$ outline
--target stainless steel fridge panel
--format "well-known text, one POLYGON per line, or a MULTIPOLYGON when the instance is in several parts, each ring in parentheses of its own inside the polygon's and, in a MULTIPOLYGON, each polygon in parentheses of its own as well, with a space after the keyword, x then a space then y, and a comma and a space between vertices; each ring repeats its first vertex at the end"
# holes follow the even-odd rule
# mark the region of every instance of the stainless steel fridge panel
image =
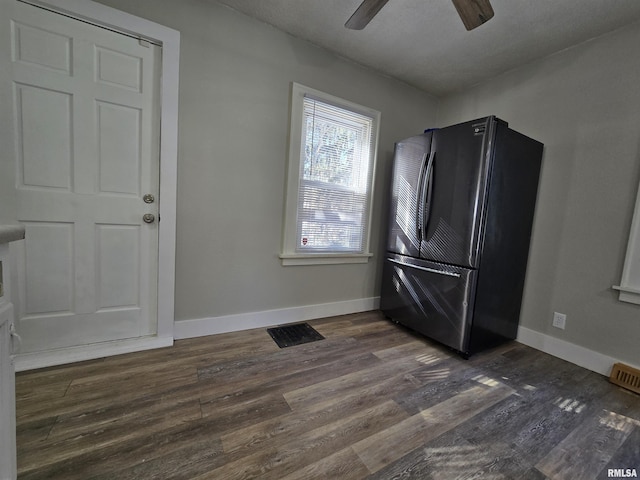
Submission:
POLYGON ((429 165, 429 172, 425 188, 428 193, 424 195, 425 204, 422 222, 423 233, 421 241, 420 257, 429 260, 473 268, 477 268, 482 231, 481 227, 485 201, 487 180, 491 157, 490 150, 496 122, 494 117, 487 118, 448 127, 434 132, 432 149, 436 152, 429 165))
POLYGON ((393 172, 393 178, 389 216, 389 233, 387 247, 389 251, 401 254, 418 257, 420 245, 419 216, 422 212, 420 201, 422 191, 421 187, 430 150, 432 133, 428 132, 422 135, 412 137, 396 144, 394 157, 393 172))
POLYGON ((482 251, 477 282, 472 335, 470 339, 470 351, 478 351, 505 340, 515 338, 517 334, 534 216, 543 145, 499 123, 495 135, 495 144, 486 205, 482 251))
POLYGON ((463 353, 467 352, 476 274, 474 270, 435 263, 399 255, 388 255, 385 260, 381 301, 381 308, 388 317, 424 335, 463 353))

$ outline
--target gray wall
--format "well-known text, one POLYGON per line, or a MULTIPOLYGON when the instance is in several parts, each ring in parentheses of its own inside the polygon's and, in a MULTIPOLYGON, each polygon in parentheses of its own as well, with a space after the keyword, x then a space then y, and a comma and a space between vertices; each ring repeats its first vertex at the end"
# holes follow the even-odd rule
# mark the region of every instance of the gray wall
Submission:
POLYGON ((106 4, 182 31, 180 104, 176 320, 202 318, 378 296, 383 213, 382 196, 394 142, 436 123, 441 126, 493 113, 546 145, 521 322, 523 326, 638 365, 637 340, 640 336, 640 307, 619 302, 611 286, 619 283, 640 172, 640 55, 640 25, 632 26, 508 73, 475 88, 439 100, 386 77, 382 77, 313 46, 209 1, 199 0, 101 0, 106 4), (282 267, 277 256, 280 248, 289 109, 289 85, 292 80, 382 111, 372 248, 378 255, 366 265, 282 267), (550 327, 554 310, 568 314, 566 331, 550 327))
POLYGON ((438 124, 445 125, 493 113, 509 122, 511 127, 544 142, 545 150, 521 322, 525 327, 634 364, 639 364, 640 306, 619 302, 611 286, 619 285, 640 174, 640 38, 639 23, 508 73, 465 92, 442 99, 439 107, 438 124), (551 326, 553 311, 567 314, 566 330, 562 331, 551 326))
POLYGON ((201 0, 103 0, 102 3, 179 30, 181 37, 176 284, 176 320, 205 318, 374 297, 378 295, 381 257, 380 234, 384 228, 383 193, 395 140, 419 133, 435 123, 438 99, 397 81, 374 73, 275 29, 212 2, 201 0), (367 264, 328 266, 282 266, 278 257, 281 245, 286 157, 288 141, 289 92, 292 81, 374 108, 382 112, 371 250, 377 255, 367 264))

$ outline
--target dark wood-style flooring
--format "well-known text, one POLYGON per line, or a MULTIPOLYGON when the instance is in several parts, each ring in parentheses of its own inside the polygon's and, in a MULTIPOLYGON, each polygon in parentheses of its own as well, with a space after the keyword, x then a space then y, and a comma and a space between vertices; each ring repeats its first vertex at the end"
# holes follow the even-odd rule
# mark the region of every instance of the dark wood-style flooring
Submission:
POLYGON ((376 311, 308 322, 327 339, 280 350, 264 329, 177 341, 174 347, 17 374, 17 426, 19 479, 109 480, 182 479, 421 479, 605 479, 610 468, 635 468, 640 476, 640 397, 608 383, 607 378, 514 342, 464 360, 449 351, 386 320, 376 311))

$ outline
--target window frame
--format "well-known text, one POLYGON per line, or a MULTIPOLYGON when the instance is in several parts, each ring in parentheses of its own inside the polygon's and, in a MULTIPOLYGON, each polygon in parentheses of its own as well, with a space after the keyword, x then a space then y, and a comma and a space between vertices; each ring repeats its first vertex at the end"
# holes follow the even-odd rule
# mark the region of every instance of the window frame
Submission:
POLYGON ((377 154, 381 113, 374 109, 307 87, 292 81, 291 92, 291 103, 288 160, 286 180, 284 218, 282 250, 279 256, 284 266, 299 265, 365 263, 374 255, 370 252, 370 241, 377 154), (369 166, 371 170, 365 216, 367 224, 364 233, 362 253, 333 251, 301 252, 297 251, 297 224, 299 189, 300 169, 304 167, 301 155, 304 114, 304 97, 307 97, 370 117, 373 121, 371 130, 373 139, 371 143, 369 166))
POLYGON ((620 301, 640 305, 640 186, 639 184, 634 211, 628 242, 620 285, 615 285, 611 288, 619 292, 618 299, 620 301))

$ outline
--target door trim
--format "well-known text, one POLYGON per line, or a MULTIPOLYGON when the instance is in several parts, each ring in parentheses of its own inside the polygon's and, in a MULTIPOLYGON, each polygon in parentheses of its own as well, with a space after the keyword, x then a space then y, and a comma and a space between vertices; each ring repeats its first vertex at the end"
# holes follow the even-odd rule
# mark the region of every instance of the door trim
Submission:
MULTIPOLYGON (((160 130, 160 195, 159 208, 161 219, 159 223, 158 270, 157 300, 158 304, 157 331, 155 338, 141 338, 139 351, 149 347, 150 342, 159 346, 169 345, 173 342, 174 330, 175 275, 177 177, 178 103, 180 31, 175 30, 95 2, 86 0, 16 0, 38 6, 123 33, 149 40, 162 46, 162 57, 160 91, 160 113, 161 117, 160 130)), ((117 353, 123 353, 112 341, 104 345, 117 353)), ((135 351, 135 342, 129 341, 127 351, 135 351)), ((75 358, 75 362, 83 358, 75 358)))

